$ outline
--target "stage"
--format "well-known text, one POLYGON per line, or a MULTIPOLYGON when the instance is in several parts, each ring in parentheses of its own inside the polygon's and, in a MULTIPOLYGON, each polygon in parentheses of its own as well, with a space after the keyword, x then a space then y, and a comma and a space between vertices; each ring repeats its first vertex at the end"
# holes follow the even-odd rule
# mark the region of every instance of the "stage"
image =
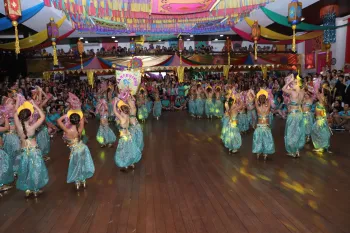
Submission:
POLYGON ((284 121, 275 118, 273 132, 276 145, 276 153, 266 162, 259 160, 251 153, 252 139, 252 132, 243 136, 243 145, 239 153, 231 156, 221 143, 220 135, 221 127, 221 120, 192 120, 185 112, 163 113, 159 121, 150 118, 144 125, 145 145, 142 161, 136 166, 136 170, 126 174, 119 171, 114 162, 114 153, 116 148, 100 148, 95 138, 98 125, 97 120, 91 120, 86 129, 89 139, 88 145, 94 160, 96 169, 94 177, 87 181, 88 188, 79 192, 74 190, 74 185, 65 183, 69 160, 69 150, 59 135, 52 140, 51 159, 47 164, 51 180, 38 199, 24 199, 24 193, 13 188, 0 199, 0 232, 13 233, 118 233, 275 233, 305 232, 334 233, 350 232, 350 153, 347 147, 350 137, 349 132, 339 132, 332 136, 332 154, 317 155, 313 153, 311 143, 302 152, 299 160, 287 156, 284 147, 284 121))

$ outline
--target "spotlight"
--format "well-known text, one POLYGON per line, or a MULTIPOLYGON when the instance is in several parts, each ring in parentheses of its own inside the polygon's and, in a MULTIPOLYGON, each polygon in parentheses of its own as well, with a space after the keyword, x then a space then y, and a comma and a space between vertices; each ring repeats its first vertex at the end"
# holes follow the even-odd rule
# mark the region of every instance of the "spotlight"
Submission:
POLYGON ((193 35, 190 35, 190 37, 193 37, 193 35))
POLYGON ((85 41, 85 43, 90 43, 87 41, 85 41))
POLYGON ((188 41, 190 41, 189 37, 187 40, 188 41))
POLYGON ((117 40, 113 41, 117 43, 119 41, 117 40))
POLYGON ((110 37, 113 39, 115 39, 115 36, 110 37))
POLYGON ((220 37, 223 37, 225 35, 220 35, 220 37))
POLYGON ((81 37, 78 39, 82 40, 85 38, 81 37))

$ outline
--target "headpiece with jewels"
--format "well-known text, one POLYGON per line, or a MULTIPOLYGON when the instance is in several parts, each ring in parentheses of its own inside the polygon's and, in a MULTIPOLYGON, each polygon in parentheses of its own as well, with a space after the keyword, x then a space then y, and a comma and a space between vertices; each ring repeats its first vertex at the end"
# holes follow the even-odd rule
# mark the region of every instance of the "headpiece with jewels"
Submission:
POLYGON ((256 96, 257 100, 261 95, 264 95, 267 99, 268 97, 268 92, 266 90, 262 89, 260 89, 260 90, 257 94, 257 98, 256 96))
POLYGON ((127 106, 128 108, 128 106, 123 100, 119 100, 118 104, 117 102, 117 106, 120 110, 122 106, 127 106))
POLYGON ((31 114, 35 113, 34 112, 34 108, 32 104, 28 101, 25 101, 17 110, 17 114, 19 114, 22 110, 26 109, 30 110, 31 114))
POLYGON ((83 112, 80 110, 69 110, 67 113, 68 118, 71 118, 69 117, 73 114, 78 114, 82 120, 83 116, 83 112))

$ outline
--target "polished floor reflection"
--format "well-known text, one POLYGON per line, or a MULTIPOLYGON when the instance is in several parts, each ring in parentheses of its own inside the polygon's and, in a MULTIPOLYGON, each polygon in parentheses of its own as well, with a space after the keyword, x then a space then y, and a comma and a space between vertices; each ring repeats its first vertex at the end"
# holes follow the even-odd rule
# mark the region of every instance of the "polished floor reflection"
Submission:
POLYGON ((95 139, 98 124, 93 119, 87 127, 87 134, 91 136, 88 144, 94 159, 96 170, 95 176, 89 180, 87 190, 75 192, 73 185, 66 184, 69 150, 58 136, 53 140, 51 160, 47 163, 50 175, 50 183, 44 190, 44 194, 37 199, 24 199, 24 193, 13 189, 0 198, 0 232, 13 233, 84 233, 211 233, 275 233, 304 232, 335 233, 350 232, 350 153, 347 146, 350 141, 350 134, 346 132, 336 133, 332 138, 332 154, 316 154, 312 152, 312 145, 307 145, 300 159, 292 159, 286 155, 283 142, 284 122, 278 119, 274 122, 273 133, 276 145, 276 153, 266 162, 259 160, 251 153, 252 139, 252 132, 243 136, 243 145, 239 153, 230 156, 224 148, 219 137, 221 126, 220 120, 191 120, 185 112, 164 113, 159 121, 151 119, 144 125, 145 141, 145 148, 142 161, 137 166, 135 171, 125 174, 120 172, 116 167, 113 159, 115 148, 100 148, 95 139))

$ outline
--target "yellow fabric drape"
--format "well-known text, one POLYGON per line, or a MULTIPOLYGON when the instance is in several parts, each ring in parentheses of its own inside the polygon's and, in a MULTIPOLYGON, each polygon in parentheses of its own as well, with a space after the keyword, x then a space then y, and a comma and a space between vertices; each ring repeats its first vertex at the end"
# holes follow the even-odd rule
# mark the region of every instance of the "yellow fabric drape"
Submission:
POLYGON ((177 67, 178 80, 180 84, 181 83, 184 81, 184 73, 185 67, 181 66, 177 67))
MULTIPOLYGON (((19 41, 20 45, 20 48, 24 49, 26 48, 30 48, 38 45, 42 43, 48 39, 48 36, 47 29, 45 29, 33 35, 19 41)), ((12 43, 0 44, 0 49, 15 49, 15 42, 10 42, 12 43)), ((66 19, 66 16, 63 16, 57 23, 58 27, 60 27, 66 19)))
POLYGON ((93 88, 94 82, 94 74, 93 70, 88 70, 87 73, 88 84, 93 88))
POLYGON ((230 65, 226 65, 224 66, 223 67, 223 71, 224 77, 228 79, 229 73, 230 65))
MULTIPOLYGON (((293 38, 293 36, 289 36, 275 32, 265 27, 260 26, 261 32, 261 36, 265 38, 276 40, 292 40, 293 38)), ((312 31, 314 32, 307 33, 303 35, 297 36, 296 35, 296 40, 307 40, 315 38, 320 36, 323 35, 323 31, 312 31)), ((247 17, 245 17, 245 20, 251 28, 254 23, 254 21, 247 17)))

